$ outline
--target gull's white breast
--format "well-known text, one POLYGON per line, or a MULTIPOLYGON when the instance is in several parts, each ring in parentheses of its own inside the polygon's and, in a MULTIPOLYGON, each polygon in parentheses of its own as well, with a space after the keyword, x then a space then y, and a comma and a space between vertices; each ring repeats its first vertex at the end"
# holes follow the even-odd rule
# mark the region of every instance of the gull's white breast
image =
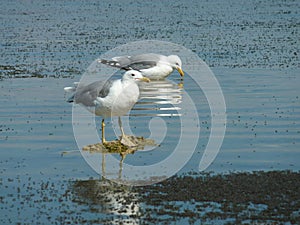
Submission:
POLYGON ((134 105, 137 101, 139 96, 139 89, 137 85, 134 81, 129 82, 118 80, 114 82, 114 83, 110 89, 109 94, 105 97, 104 98, 98 97, 95 101, 95 114, 99 116, 103 116, 104 118, 114 116, 122 116, 126 114, 134 105))
POLYGON ((173 70, 173 68, 169 65, 166 63, 159 63, 155 66, 147 69, 142 69, 141 72, 143 75, 149 78, 154 79, 162 79, 167 77, 173 70))

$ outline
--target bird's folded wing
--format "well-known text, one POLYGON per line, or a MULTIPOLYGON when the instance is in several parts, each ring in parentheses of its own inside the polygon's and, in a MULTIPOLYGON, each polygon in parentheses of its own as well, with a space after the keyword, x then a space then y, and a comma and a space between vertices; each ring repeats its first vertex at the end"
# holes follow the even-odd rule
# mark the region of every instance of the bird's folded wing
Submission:
POLYGON ((111 80, 109 80, 105 82, 103 81, 97 81, 85 86, 81 86, 79 85, 75 93, 73 98, 77 104, 82 104, 86 106, 95 106, 94 101, 99 97, 103 98, 107 96, 112 85, 113 85, 113 81, 111 80))
POLYGON ((152 53, 147 53, 149 54, 143 54, 131 56, 123 56, 113 57, 112 60, 106 60, 102 59, 100 62, 107 65, 119 68, 126 70, 130 70, 132 69, 137 70, 148 69, 157 65, 157 62, 161 59, 161 55, 156 54, 152 53))

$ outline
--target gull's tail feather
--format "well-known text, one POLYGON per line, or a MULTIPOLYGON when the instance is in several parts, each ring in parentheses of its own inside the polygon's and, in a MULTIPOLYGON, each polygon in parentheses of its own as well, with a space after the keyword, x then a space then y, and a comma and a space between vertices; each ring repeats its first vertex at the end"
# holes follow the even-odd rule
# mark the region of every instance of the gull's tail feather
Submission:
POLYGON ((73 84, 75 85, 72 87, 65 87, 64 90, 66 92, 75 92, 79 84, 79 82, 74 82, 73 84))
MULTIPOLYGON (((65 86, 64 91, 68 93, 71 92, 75 92, 76 91, 79 84, 79 82, 74 82, 73 84, 75 85, 72 87, 66 87, 65 86)), ((74 102, 74 97, 75 95, 72 96, 66 101, 70 103, 74 102)))
POLYGON ((66 92, 75 92, 76 91, 76 87, 65 87, 64 90, 66 92))
MULTIPOLYGON (((64 90, 66 92, 75 92, 76 91, 76 87, 65 87, 64 90)), ((66 101, 69 103, 75 102, 74 101, 75 94, 74 94, 66 101)))
POLYGON ((64 90, 66 92, 75 92, 79 84, 79 82, 74 82, 73 84, 75 85, 72 87, 65 87, 64 90))
POLYGON ((73 103, 74 101, 74 97, 76 95, 71 96, 67 101, 69 103, 73 103))

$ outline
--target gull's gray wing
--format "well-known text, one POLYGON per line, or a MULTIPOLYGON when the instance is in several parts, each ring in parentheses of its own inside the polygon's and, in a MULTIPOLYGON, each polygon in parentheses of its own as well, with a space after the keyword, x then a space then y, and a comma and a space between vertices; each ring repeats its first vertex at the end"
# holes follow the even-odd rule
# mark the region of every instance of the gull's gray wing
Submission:
POLYGON ((120 56, 112 58, 112 60, 106 60, 102 59, 100 62, 107 65, 119 68, 126 70, 130 70, 132 69, 140 71, 140 70, 145 69, 147 69, 156 66, 158 61, 161 59, 161 55, 152 53, 146 53, 148 54, 143 54, 131 56, 120 56))
POLYGON ((99 97, 103 98, 107 96, 111 87, 112 86, 114 81, 113 80, 112 80, 105 81, 97 81, 85 86, 81 86, 79 85, 75 93, 68 101, 69 102, 73 102, 87 106, 95 106, 94 101, 95 100, 99 97))

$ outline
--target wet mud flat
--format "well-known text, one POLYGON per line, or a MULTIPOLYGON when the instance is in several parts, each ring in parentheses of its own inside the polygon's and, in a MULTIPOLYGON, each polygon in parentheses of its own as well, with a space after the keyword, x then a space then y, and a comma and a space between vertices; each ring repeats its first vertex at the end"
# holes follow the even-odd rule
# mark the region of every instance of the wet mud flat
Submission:
POLYGON ((175 222, 177 217, 187 217, 192 221, 201 220, 205 223, 205 220, 223 220, 236 223, 253 222, 289 222, 294 223, 299 222, 300 194, 300 174, 295 172, 285 171, 272 171, 269 172, 235 173, 224 175, 212 175, 206 174, 199 177, 188 176, 174 177, 152 187, 146 187, 141 190, 144 196, 148 197, 144 199, 149 205, 158 206, 158 210, 154 214, 163 214, 172 216, 175 222), (165 202, 162 203, 161 196, 164 196, 165 202), (186 202, 189 202, 189 207, 185 208, 186 202))
POLYGON ((289 171, 258 171, 256 172, 245 172, 224 174, 196 173, 172 177, 162 182, 148 186, 138 186, 134 187, 119 185, 103 178, 82 180, 46 179, 38 180, 27 175, 21 177, 0 179, 0 187, 1 191, 0 200, 1 224, 130 224, 269 224, 299 224, 300 218, 300 173, 289 171))

